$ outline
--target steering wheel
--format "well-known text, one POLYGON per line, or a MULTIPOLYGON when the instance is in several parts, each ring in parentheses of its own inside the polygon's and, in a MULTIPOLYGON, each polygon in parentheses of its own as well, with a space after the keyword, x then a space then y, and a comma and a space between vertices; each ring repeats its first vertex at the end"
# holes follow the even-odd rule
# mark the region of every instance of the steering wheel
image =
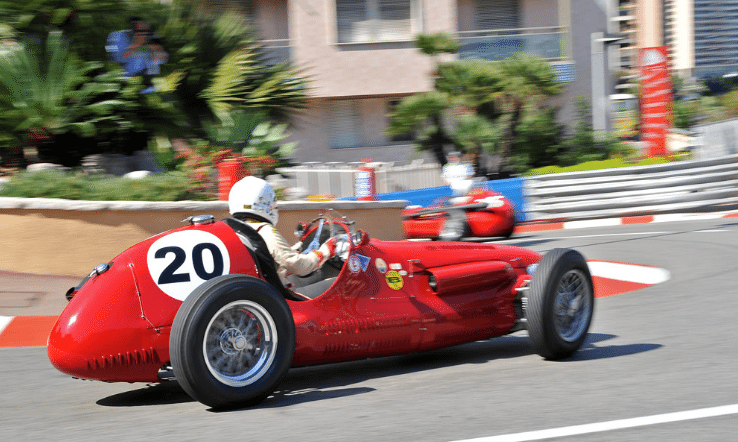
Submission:
POLYGON ((320 217, 312 221, 305 229, 307 233, 301 239, 303 243, 301 253, 305 254, 318 249, 320 245, 332 237, 336 237, 335 248, 336 255, 325 262, 337 270, 341 269, 345 261, 348 257, 350 246, 349 238, 343 225, 324 217, 320 217), (317 227, 311 227, 317 222, 317 227))

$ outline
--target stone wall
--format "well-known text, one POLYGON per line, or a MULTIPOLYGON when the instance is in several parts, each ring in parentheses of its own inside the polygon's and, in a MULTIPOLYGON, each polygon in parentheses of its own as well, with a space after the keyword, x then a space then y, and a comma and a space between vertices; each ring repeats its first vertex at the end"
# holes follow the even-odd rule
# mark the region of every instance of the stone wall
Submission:
MULTIPOLYGON (((108 261, 129 247, 151 236, 183 225, 181 221, 191 215, 211 214, 220 219, 229 216, 226 202, 176 202, 166 203, 144 202, 97 202, 48 199, 0 198, 0 270, 63 276, 81 276, 91 271, 97 264, 108 261)), ((309 221, 331 207, 356 222, 358 227, 365 230, 373 237, 385 240, 402 240, 401 213, 406 201, 359 202, 333 201, 329 202, 280 202, 278 229, 290 242, 295 240, 293 233, 298 221, 309 221)))

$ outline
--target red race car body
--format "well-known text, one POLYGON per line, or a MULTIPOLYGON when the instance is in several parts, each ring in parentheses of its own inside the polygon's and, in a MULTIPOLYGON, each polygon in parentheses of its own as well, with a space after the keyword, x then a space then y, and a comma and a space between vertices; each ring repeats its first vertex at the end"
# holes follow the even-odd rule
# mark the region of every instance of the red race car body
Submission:
POLYGON ((454 198, 425 208, 418 207, 406 209, 403 213, 403 230, 406 238, 414 238, 439 239, 457 241, 464 237, 510 237, 514 230, 516 223, 513 204, 505 197, 493 191, 481 188, 471 190, 465 197, 454 198))
POLYGON ((212 217, 202 216, 191 220, 189 225, 154 236, 126 250, 109 263, 100 265, 66 296, 71 299, 48 338, 48 355, 55 368, 77 378, 124 382, 155 382, 175 378, 191 396, 212 407, 244 406, 265 399, 275 388, 290 367, 334 362, 428 350, 502 335, 529 327, 533 345, 545 358, 566 358, 580 347, 589 326, 594 302, 591 279, 584 259, 575 251, 563 249, 551 258, 514 246, 443 242, 391 242, 372 239, 344 219, 320 219, 344 231, 345 254, 319 294, 312 299, 290 291, 274 278, 274 265, 264 253, 258 234, 246 232, 253 243, 246 247, 235 232, 242 228, 233 220, 215 221, 212 217), (531 281, 540 278, 534 291, 535 301, 529 302, 531 281), (563 298, 571 311, 556 313, 563 298), (573 285, 563 292, 560 283, 565 280, 573 285))

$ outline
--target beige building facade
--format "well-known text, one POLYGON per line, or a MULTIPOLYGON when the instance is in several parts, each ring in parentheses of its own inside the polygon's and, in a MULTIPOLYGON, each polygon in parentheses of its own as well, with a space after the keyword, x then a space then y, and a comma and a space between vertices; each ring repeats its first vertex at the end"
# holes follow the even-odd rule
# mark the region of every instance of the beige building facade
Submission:
MULTIPOLYGON (((417 49, 413 42, 418 33, 445 32, 454 35, 461 44, 461 52, 445 59, 476 57, 498 59, 519 52, 533 52, 549 61, 569 91, 554 101, 570 115, 574 95, 588 95, 588 60, 576 64, 573 54, 576 49, 572 9, 572 0, 235 0, 209 0, 216 7, 237 3, 241 11, 246 11, 254 24, 258 37, 277 54, 301 68, 309 80, 311 101, 307 110, 295 116, 291 130, 292 138, 299 143, 292 158, 298 162, 353 162, 368 158, 378 161, 407 162, 425 156, 414 147, 411 135, 395 137, 388 135, 389 113, 402 98, 415 93, 431 90, 435 60, 417 49)), ((604 26, 606 19, 596 18, 604 26)), ((583 0, 589 6, 592 0, 583 0)))

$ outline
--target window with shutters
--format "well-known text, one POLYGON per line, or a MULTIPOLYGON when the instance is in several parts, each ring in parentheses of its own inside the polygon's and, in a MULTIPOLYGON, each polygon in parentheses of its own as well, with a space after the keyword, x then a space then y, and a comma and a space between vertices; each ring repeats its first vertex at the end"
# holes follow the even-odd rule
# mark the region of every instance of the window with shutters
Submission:
POLYGON ((518 0, 476 0, 476 30, 482 30, 505 29, 513 29, 521 27, 520 22, 518 0))
POLYGON ((350 148, 359 146, 359 128, 358 107, 356 101, 350 100, 336 100, 329 103, 328 115, 329 119, 328 125, 329 129, 329 140, 331 148, 350 148))
POLYGON ((337 36, 338 43, 361 43, 411 40, 414 34, 420 32, 420 7, 420 0, 336 0, 337 36))

